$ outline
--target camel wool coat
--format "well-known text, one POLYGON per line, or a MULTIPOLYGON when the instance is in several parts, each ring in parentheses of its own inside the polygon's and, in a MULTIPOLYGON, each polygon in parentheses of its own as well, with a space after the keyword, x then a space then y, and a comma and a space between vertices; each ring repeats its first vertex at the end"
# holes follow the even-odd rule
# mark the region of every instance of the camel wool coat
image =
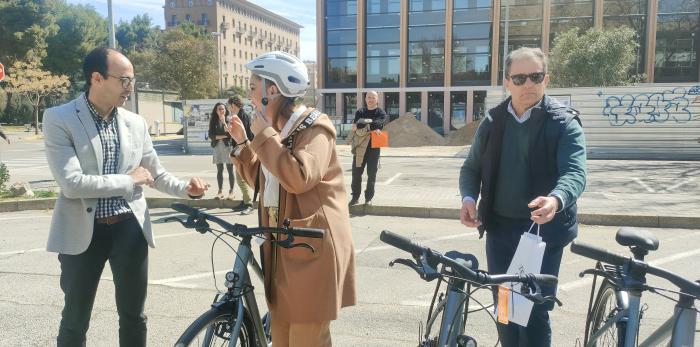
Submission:
MULTIPOLYGON (((354 247, 351 232, 347 199, 342 169, 337 157, 335 146, 335 128, 327 116, 322 113, 311 126, 297 133, 291 151, 286 148, 277 132, 271 127, 267 127, 246 144, 237 156, 232 158, 234 163, 247 182, 252 186, 259 181, 259 214, 262 225, 269 226, 267 211, 262 205, 265 181, 260 165, 264 165, 271 174, 278 178, 280 184, 279 199, 279 227, 285 218, 290 219, 292 227, 312 227, 326 230, 323 239, 295 237, 295 243, 306 242, 314 247, 315 253, 304 247, 286 249, 272 245, 268 240, 262 246, 262 258, 266 296, 271 313, 281 320, 293 323, 308 323, 335 320, 341 308, 354 305, 356 300, 354 247)), ((309 108, 297 121, 291 129, 296 128, 313 109, 309 108)))

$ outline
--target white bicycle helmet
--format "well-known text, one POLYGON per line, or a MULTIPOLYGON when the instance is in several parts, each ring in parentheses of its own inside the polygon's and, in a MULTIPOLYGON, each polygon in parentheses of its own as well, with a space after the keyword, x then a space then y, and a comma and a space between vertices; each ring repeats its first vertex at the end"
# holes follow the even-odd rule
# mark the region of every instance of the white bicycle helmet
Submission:
POLYGON ((260 55, 246 64, 245 67, 253 73, 273 82, 277 85, 282 95, 289 97, 302 97, 306 92, 310 84, 306 65, 298 58, 282 51, 274 51, 260 55))

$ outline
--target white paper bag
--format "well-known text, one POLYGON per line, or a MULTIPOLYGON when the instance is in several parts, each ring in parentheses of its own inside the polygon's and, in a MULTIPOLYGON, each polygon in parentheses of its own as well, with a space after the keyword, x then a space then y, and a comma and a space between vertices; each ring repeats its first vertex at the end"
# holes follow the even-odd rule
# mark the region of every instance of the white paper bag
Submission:
MULTIPOLYGON (((537 225, 537 235, 530 232, 535 224, 534 222, 528 231, 521 236, 518 246, 506 274, 540 274, 546 244, 539 234, 539 225, 537 225)), ((513 322, 524 327, 527 326, 534 303, 519 294, 522 284, 511 282, 504 285, 511 289, 509 307, 509 321, 513 322)))

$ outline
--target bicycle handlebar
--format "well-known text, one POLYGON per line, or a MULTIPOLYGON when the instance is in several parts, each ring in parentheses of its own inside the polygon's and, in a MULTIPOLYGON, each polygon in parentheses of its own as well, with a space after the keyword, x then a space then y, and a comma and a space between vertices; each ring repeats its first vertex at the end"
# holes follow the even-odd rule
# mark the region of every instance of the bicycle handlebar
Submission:
POLYGON ((424 254, 433 261, 447 265, 460 274, 466 279, 470 281, 482 284, 494 285, 501 284, 508 282, 517 282, 527 284, 534 280, 537 284, 551 285, 556 285, 559 279, 555 276, 542 274, 531 274, 517 275, 511 274, 495 275, 491 275, 481 272, 476 272, 470 268, 466 267, 452 259, 417 243, 409 239, 384 229, 380 235, 380 240, 386 243, 409 253, 415 258, 419 257, 424 254))
POLYGON ((653 266, 643 261, 637 260, 630 257, 626 257, 613 252, 580 242, 573 241, 570 248, 573 253, 595 260, 605 263, 618 266, 629 266, 631 270, 640 270, 644 273, 647 273, 664 279, 675 285, 684 293, 700 298, 700 284, 686 279, 676 274, 664 269, 653 266))
POLYGON ((256 227, 250 228, 241 224, 232 224, 220 218, 181 203, 174 203, 170 206, 174 210, 187 215, 195 219, 206 219, 219 225, 227 231, 236 234, 240 236, 255 235, 261 234, 267 232, 289 233, 295 236, 314 238, 323 238, 324 230, 312 228, 292 227, 284 227, 280 228, 274 227, 256 227))

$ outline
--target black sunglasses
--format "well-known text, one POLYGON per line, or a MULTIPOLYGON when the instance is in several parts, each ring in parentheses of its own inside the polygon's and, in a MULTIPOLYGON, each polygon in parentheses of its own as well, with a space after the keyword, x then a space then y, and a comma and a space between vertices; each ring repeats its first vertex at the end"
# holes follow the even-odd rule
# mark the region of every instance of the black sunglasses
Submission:
POLYGON ((524 74, 520 74, 512 75, 508 78, 513 82, 514 85, 519 86, 523 85, 527 80, 529 78, 533 83, 538 84, 542 82, 543 81, 546 74, 543 72, 534 72, 536 73, 524 74))

